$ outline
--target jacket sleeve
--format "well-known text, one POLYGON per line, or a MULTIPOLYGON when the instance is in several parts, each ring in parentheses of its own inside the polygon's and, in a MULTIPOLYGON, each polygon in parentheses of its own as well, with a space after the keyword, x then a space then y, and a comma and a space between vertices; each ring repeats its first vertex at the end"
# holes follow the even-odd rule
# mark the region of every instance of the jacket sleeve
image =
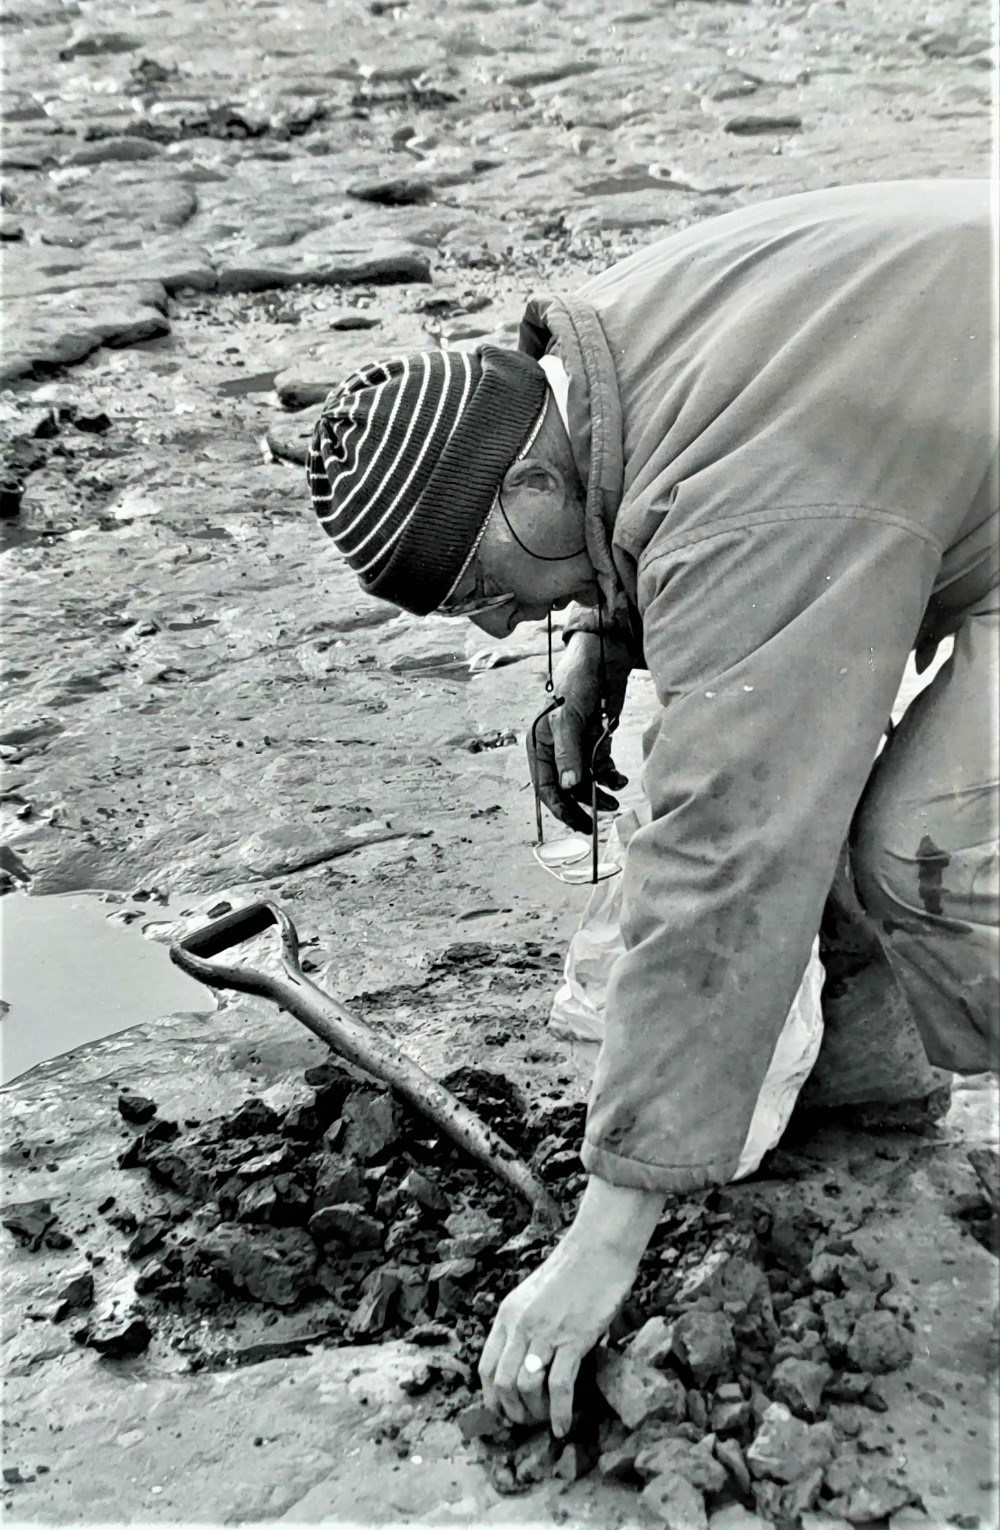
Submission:
MULTIPOLYGON (((645 668, 642 646, 641 627, 631 609, 618 608, 615 612, 604 618, 603 628, 607 641, 617 644, 623 649, 631 668, 645 668)), ((562 641, 566 644, 575 633, 597 634, 600 630, 600 619, 596 607, 573 603, 568 607, 562 630, 562 641)))
POLYGON ((645 655, 661 709, 646 743, 645 783, 653 820, 630 841, 623 881, 623 953, 614 967, 608 994, 606 1034, 591 1097, 583 1158, 587 1170, 614 1184, 682 1193, 733 1177, 775 1044, 804 971, 844 839, 869 774, 941 557, 938 545, 895 515, 846 507, 799 506, 654 539, 638 565, 645 655))

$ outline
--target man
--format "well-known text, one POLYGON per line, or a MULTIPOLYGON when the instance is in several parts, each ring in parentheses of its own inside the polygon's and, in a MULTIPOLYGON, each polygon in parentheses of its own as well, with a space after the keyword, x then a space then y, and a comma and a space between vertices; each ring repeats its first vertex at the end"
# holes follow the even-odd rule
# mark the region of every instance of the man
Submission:
POLYGON ((804 969, 846 839, 852 884, 934 1064, 964 1072, 996 1067, 998 987, 997 854, 997 440, 988 187, 968 181, 839 188, 744 209, 673 235, 587 283, 575 298, 530 304, 517 351, 417 357, 364 369, 328 400, 310 455, 310 480, 318 517, 369 591, 415 612, 462 612, 495 637, 574 599, 591 607, 591 618, 574 620, 557 687, 567 698, 558 746, 560 781, 542 781, 550 806, 572 819, 587 760, 579 742, 599 709, 597 611, 602 613, 613 676, 645 663, 659 706, 645 739, 645 785, 653 820, 629 842, 623 887, 624 954, 614 968, 582 1159, 590 1177, 574 1222, 547 1261, 502 1303, 481 1363, 486 1396, 516 1420, 549 1412, 557 1434, 568 1429, 576 1370, 627 1294, 666 1197, 732 1178, 775 1042, 804 969), (912 706, 873 766, 909 653, 924 665, 945 636, 955 652, 912 706))

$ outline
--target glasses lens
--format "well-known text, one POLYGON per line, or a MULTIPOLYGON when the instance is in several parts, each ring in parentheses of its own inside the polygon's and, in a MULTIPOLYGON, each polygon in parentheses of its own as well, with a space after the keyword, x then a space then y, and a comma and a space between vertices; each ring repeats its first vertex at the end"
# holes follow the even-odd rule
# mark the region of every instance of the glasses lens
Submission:
MULTIPOLYGON (((585 866, 573 865, 560 869, 561 880, 572 885, 590 883, 594 880, 591 864, 585 866)), ((596 881, 603 881, 619 873, 621 867, 609 862, 598 862, 596 881)))
POLYGON ((548 842, 534 848, 534 852, 537 860, 544 866, 550 868, 559 868, 572 865, 585 859, 591 854, 591 844, 589 840, 577 835, 548 842))

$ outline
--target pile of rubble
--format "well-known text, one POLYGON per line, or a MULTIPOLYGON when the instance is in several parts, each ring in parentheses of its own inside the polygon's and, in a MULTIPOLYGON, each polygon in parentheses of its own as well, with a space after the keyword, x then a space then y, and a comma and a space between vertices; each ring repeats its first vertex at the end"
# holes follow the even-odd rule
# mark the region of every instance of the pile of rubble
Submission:
MULTIPOLYGON (((128 1241, 127 1254, 138 1266, 133 1307, 88 1317, 74 1336, 112 1357, 142 1352, 157 1326, 180 1335, 192 1369, 227 1359, 256 1360, 318 1342, 342 1344, 400 1335, 428 1347, 428 1365, 411 1390, 444 1390, 440 1405, 480 1447, 497 1490, 515 1494, 550 1476, 572 1480, 590 1471, 635 1487, 654 1519, 677 1530, 704 1526, 711 1508, 741 1504, 782 1528, 818 1507, 860 1524, 914 1502, 894 1457, 892 1431, 878 1377, 908 1364, 914 1348, 909 1322, 888 1274, 858 1252, 836 1210, 822 1216, 793 1183, 784 1187, 778 1204, 748 1185, 679 1199, 667 1208, 625 1308, 579 1378, 575 1421, 566 1441, 556 1442, 546 1427, 508 1426, 470 1396, 476 1360, 499 1301, 545 1255, 553 1234, 528 1221, 526 1207, 379 1084, 330 1060, 306 1073, 312 1097, 281 1113, 256 1098, 212 1122, 179 1124, 159 1117, 154 1101, 124 1093, 118 1103, 130 1137, 118 1163, 144 1172, 156 1198, 141 1218, 107 1203, 98 1209, 128 1241), (235 1351, 222 1338, 249 1302, 273 1324, 275 1337, 235 1351), (279 1321, 294 1311, 308 1326, 290 1337, 279 1321)), ((569 1211, 583 1182, 578 1155, 584 1107, 543 1100, 529 1110, 507 1079, 467 1067, 443 1080, 529 1161, 569 1211)), ((93 1302, 93 1280, 86 1291, 65 1292, 57 1321, 93 1302)), ((34 1217, 31 1247, 53 1237, 52 1219, 34 1217)))

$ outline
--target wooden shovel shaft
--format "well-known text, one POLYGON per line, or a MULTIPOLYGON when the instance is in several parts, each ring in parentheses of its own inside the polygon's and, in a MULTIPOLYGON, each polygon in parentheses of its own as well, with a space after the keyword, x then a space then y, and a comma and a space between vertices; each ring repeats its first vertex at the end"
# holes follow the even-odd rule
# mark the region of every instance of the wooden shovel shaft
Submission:
POLYGON ((527 1165, 495 1131, 393 1043, 378 1036, 304 976, 285 971, 274 980, 278 1002, 339 1055, 390 1086, 395 1093, 432 1122, 452 1140, 526 1199, 543 1220, 558 1226, 562 1217, 552 1196, 527 1165))

